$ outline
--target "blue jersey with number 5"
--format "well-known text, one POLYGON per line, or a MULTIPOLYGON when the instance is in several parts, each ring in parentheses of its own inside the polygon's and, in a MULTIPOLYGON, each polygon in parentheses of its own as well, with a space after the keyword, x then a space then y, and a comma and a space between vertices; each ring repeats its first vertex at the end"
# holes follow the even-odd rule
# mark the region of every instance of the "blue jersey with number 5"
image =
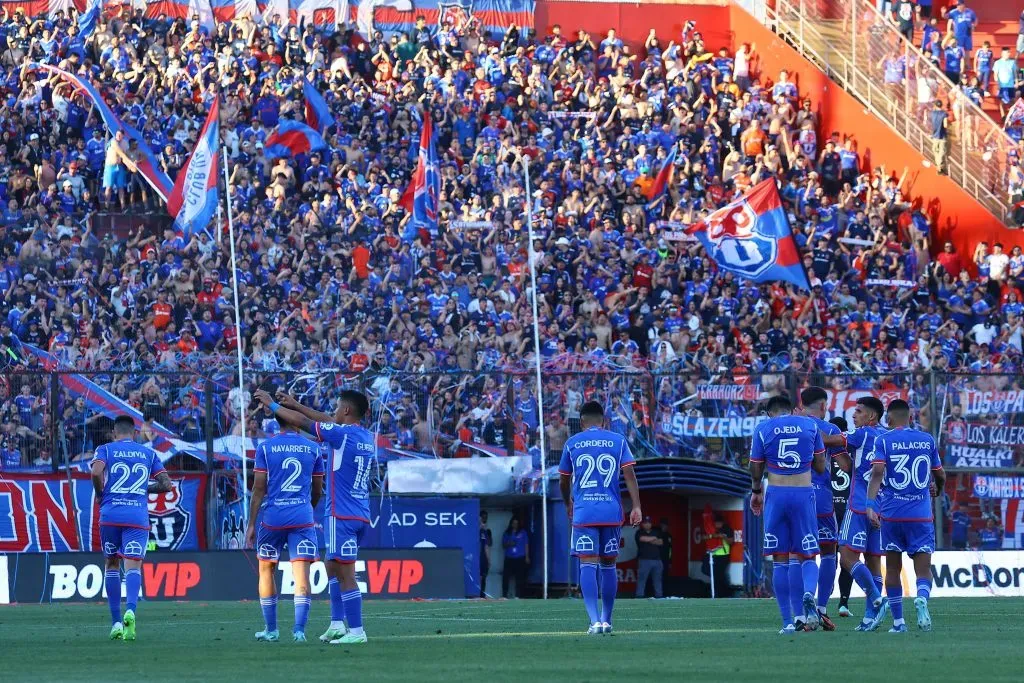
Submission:
POLYGON ((375 459, 376 447, 373 433, 358 425, 315 422, 314 435, 332 448, 325 466, 326 474, 327 516, 342 519, 354 519, 369 523, 369 479, 375 459))
POLYGON ((151 477, 165 470, 155 451, 133 441, 124 440, 101 445, 96 449, 94 460, 105 463, 106 476, 100 508, 100 525, 135 527, 143 529, 150 529, 148 509, 148 484, 151 477))
POLYGON ((770 419, 758 425, 753 436, 750 460, 754 462, 764 462, 771 473, 781 475, 795 475, 809 472, 815 455, 824 452, 822 437, 817 425, 811 417, 791 415, 785 415, 770 419))
POLYGON ((915 429, 899 428, 878 436, 874 443, 873 462, 885 464, 885 485, 888 492, 881 502, 880 516, 888 521, 919 522, 929 522, 933 520, 930 492, 931 472, 942 468, 935 441, 931 435, 915 429))
POLYGON ((313 509, 311 499, 312 477, 324 475, 320 444, 294 433, 281 433, 264 441, 257 446, 255 453, 255 471, 267 473, 267 493, 262 505, 262 524, 270 529, 310 527, 314 525, 313 509))
POLYGON ((620 488, 620 469, 635 464, 635 460, 623 436, 594 426, 568 439, 563 449, 559 467, 560 474, 572 476, 573 526, 621 526, 623 519, 620 488))

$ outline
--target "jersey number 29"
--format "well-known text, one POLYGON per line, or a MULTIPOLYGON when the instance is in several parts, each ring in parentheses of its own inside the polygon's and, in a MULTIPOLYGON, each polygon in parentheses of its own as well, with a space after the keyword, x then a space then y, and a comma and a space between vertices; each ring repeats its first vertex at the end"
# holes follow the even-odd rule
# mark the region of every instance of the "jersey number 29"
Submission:
POLYGON ((579 489, 593 488, 598 486, 598 480, 593 478, 595 470, 603 481, 603 485, 606 489, 610 485, 616 469, 616 460, 610 453, 599 454, 596 458, 586 454, 579 456, 577 466, 583 470, 579 480, 579 489))

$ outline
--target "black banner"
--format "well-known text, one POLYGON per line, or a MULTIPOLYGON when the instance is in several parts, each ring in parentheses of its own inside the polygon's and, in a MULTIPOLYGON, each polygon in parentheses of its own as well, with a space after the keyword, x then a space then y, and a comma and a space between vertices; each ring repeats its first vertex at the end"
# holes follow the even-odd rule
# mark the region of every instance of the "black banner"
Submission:
MULTIPOLYGON (((203 552, 149 553, 142 569, 143 578, 142 597, 147 600, 171 600, 232 601, 257 599, 258 564, 254 553, 246 551, 211 551, 203 552)), ((465 597, 462 553, 459 549, 412 548, 408 549, 369 549, 362 551, 356 565, 358 585, 365 597, 373 599, 449 599, 465 597)), ((16 556, 0 556, 0 602, 21 602, 25 603, 104 600, 104 557, 97 553, 23 553, 16 556)), ((323 562, 311 566, 311 588, 314 595, 327 595, 328 578, 323 562)), ((294 585, 290 562, 279 562, 278 583, 282 595, 293 595, 294 585)))

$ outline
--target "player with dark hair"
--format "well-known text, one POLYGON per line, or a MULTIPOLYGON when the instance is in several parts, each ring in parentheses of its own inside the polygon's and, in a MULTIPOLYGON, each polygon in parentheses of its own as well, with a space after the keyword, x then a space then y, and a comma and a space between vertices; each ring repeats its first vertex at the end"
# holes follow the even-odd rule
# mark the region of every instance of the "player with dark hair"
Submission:
MULTIPOLYGON (((814 490, 819 544, 821 551, 816 603, 822 628, 827 631, 835 631, 835 625, 827 615, 827 605, 834 588, 838 564, 837 553, 838 527, 833 503, 832 482, 832 461, 847 454, 844 447, 833 447, 826 450, 826 466, 824 472, 812 472, 812 486, 814 490)), ((815 423, 823 437, 841 435, 839 428, 824 419, 828 396, 825 390, 819 387, 809 387, 801 392, 802 413, 815 423)), ((790 557, 791 602, 796 600, 794 593, 800 586, 794 580, 793 562, 800 563, 796 556, 790 557)), ((801 630, 802 619, 795 619, 797 630, 801 630)), ((798 606, 794 605, 794 615, 798 606)))
POLYGON ((816 631, 820 621, 815 600, 819 572, 815 558, 819 554, 818 529, 811 469, 820 474, 826 471, 825 448, 818 426, 808 417, 793 415, 793 404, 787 396, 779 395, 769 399, 766 409, 770 419, 758 425, 753 435, 750 459, 750 471, 752 484, 751 509, 757 515, 764 513, 764 553, 774 557, 773 584, 783 624, 780 634, 795 633, 792 610, 790 571, 799 571, 801 578, 799 586, 805 630, 816 631), (790 555, 800 557, 799 565, 790 565, 790 555), (765 495, 763 480, 767 468, 768 488, 765 495))
POLYGON ((862 631, 875 630, 888 608, 888 600, 881 593, 881 546, 879 529, 870 523, 867 516, 866 503, 867 486, 872 470, 872 456, 875 439, 886 431, 879 423, 884 411, 882 402, 873 396, 866 396, 858 399, 854 409, 853 418, 855 429, 839 437, 829 437, 826 444, 838 446, 845 442, 848 457, 840 459, 844 467, 850 468, 851 488, 847 511, 840 529, 840 561, 867 596, 866 610, 862 621, 855 630, 862 631))
POLYGON ((283 422, 281 432, 256 446, 253 488, 245 546, 256 548, 259 565, 259 595, 266 628, 254 635, 260 641, 277 641, 279 637, 277 626, 277 588, 274 574, 283 549, 287 545, 295 583, 293 641, 306 642, 305 629, 310 608, 309 568, 318 558, 314 510, 323 492, 324 468, 320 445, 298 434, 292 425, 283 422), (262 511, 258 533, 255 525, 262 511))
POLYGON ((928 608, 931 586, 931 558, 935 544, 935 532, 931 498, 938 495, 945 485, 945 475, 934 439, 930 434, 910 427, 910 408, 906 401, 896 398, 888 404, 887 419, 890 430, 875 440, 872 470, 866 501, 868 516, 873 524, 880 524, 882 545, 886 553, 886 591, 892 612, 894 623, 891 633, 908 632, 903 617, 903 589, 901 581, 903 552, 912 557, 915 569, 917 594, 914 601, 920 630, 931 631, 932 622, 928 608), (882 502, 877 497, 884 479, 888 492, 882 502))
POLYGON ((263 390, 255 392, 255 398, 271 409, 279 420, 309 433, 332 448, 333 453, 326 469, 327 514, 324 523, 326 558, 331 604, 331 624, 319 640, 336 644, 355 644, 368 642, 362 623, 362 599, 356 580, 355 564, 359 548, 369 527, 369 480, 376 457, 376 441, 373 433, 360 425, 369 411, 369 402, 363 393, 352 390, 342 390, 333 416, 302 405, 292 397, 279 391, 277 403, 263 390))
MULTIPOLYGON (((833 503, 837 520, 843 520, 845 517, 850 489, 851 479, 849 472, 843 469, 843 465, 838 458, 833 457, 831 461, 831 479, 833 503)), ((840 595, 838 613, 840 617, 850 617, 851 613, 848 605, 853 583, 853 579, 849 572, 840 564, 838 584, 840 595)), ((843 433, 848 430, 848 424, 845 418, 840 415, 828 420, 843 433)))
POLYGON ((623 514, 619 480, 621 470, 631 501, 630 524, 636 528, 642 520, 638 486, 632 467, 635 460, 624 437, 605 428, 605 415, 602 406, 594 400, 581 406, 580 417, 582 431, 566 440, 559 465, 560 488, 572 529, 571 546, 580 563, 580 586, 590 623, 587 634, 612 633, 612 613, 618 585, 615 563, 619 550, 623 514))
POLYGON ((105 585, 112 621, 110 640, 136 640, 136 603, 142 584, 141 569, 148 543, 150 527, 148 504, 148 494, 171 491, 171 481, 155 451, 135 442, 135 422, 131 416, 120 415, 114 420, 112 441, 97 448, 90 467, 95 496, 99 503, 101 540, 105 557, 105 585), (122 619, 120 604, 122 592, 120 561, 124 560, 125 578, 126 610, 122 619))

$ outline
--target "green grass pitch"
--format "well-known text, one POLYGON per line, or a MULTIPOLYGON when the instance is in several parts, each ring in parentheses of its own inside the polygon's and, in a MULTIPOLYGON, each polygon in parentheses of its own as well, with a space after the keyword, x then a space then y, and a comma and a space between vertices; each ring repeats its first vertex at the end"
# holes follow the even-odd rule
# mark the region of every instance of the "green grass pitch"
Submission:
MULTIPOLYGON (((911 634, 853 633, 857 619, 836 619, 839 631, 780 636, 774 600, 619 600, 616 606, 614 636, 585 636, 586 618, 580 600, 468 602, 364 602, 368 644, 359 646, 324 646, 316 640, 327 624, 328 610, 325 600, 314 600, 306 644, 291 643, 291 601, 282 601, 279 610, 280 643, 256 643, 251 636, 263 626, 258 603, 142 603, 138 611, 138 641, 109 642, 109 615, 104 602, 84 605, 18 605, 0 608, 0 681, 276 681, 341 680, 349 682, 408 681, 547 683, 551 681, 765 681, 782 680, 979 681, 1022 681, 1020 653, 1023 631, 1019 626, 1024 599, 936 599, 931 604, 935 631, 918 633, 911 604, 907 613, 911 634)), ((855 601, 851 607, 859 614, 864 601, 855 601)))

